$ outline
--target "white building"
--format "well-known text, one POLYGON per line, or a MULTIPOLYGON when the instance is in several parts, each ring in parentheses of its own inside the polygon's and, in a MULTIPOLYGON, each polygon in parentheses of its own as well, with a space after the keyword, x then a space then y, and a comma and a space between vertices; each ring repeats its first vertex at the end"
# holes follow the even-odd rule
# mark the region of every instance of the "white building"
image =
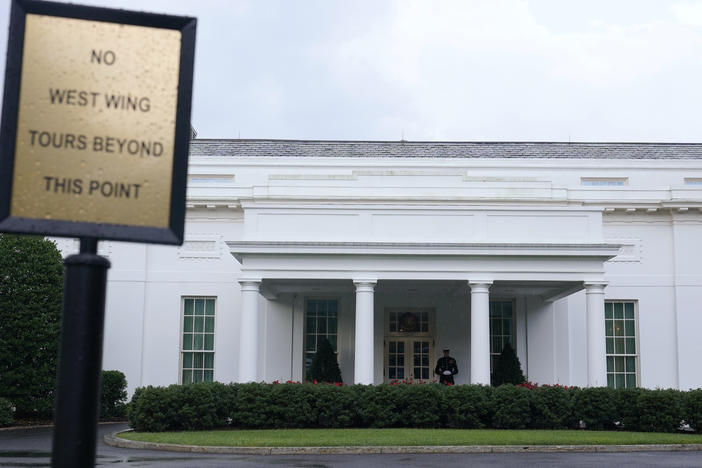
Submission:
MULTIPOLYGON (((399 379, 430 379, 442 348, 449 347, 459 366, 456 383, 489 383, 491 359, 508 339, 514 345, 529 381, 583 386, 616 385, 689 389, 702 387, 699 359, 702 354, 702 144, 360 142, 247 140, 192 140, 188 182, 186 234, 182 248, 102 241, 100 251, 110 259, 103 368, 123 370, 131 388, 199 380, 236 381, 304 380, 304 370, 320 339, 326 336, 335 347, 345 383, 378 383, 399 379)), ((58 241, 65 253, 78 247, 75 241, 58 241)))

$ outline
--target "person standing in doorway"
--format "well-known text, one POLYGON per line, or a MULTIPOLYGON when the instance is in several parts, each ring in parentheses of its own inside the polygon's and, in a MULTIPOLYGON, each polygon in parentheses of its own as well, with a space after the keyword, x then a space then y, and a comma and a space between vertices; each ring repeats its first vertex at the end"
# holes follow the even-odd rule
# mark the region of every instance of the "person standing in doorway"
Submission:
POLYGON ((435 370, 435 374, 439 375, 439 380, 441 384, 448 385, 454 385, 454 380, 453 376, 458 373, 457 363, 455 359, 448 354, 450 350, 447 348, 443 350, 443 356, 437 362, 435 370))

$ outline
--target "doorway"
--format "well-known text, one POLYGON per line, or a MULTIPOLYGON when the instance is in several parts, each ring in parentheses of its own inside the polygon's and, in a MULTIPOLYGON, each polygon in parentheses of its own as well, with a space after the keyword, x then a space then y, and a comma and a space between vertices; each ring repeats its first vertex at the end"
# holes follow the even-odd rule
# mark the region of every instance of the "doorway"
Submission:
POLYGON ((387 308, 386 313, 386 325, 384 359, 384 379, 387 384, 395 381, 425 381, 433 379, 434 345, 434 309, 426 308, 387 308))

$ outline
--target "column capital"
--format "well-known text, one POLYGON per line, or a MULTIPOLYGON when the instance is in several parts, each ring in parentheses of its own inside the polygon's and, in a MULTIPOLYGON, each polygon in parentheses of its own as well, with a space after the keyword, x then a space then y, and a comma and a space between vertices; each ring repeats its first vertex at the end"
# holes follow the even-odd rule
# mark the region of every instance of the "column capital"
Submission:
POLYGON ((490 288, 492 284, 492 280, 468 280, 468 284, 471 290, 471 293, 488 293, 490 288))
POLYGON ((246 290, 251 291, 258 291, 262 280, 261 278, 241 278, 237 280, 241 287, 242 291, 246 290))
POLYGON ((583 283, 587 295, 588 294, 603 294, 605 289, 608 284, 608 281, 587 281, 583 283))
POLYGON ((357 292, 373 292, 377 281, 376 279, 353 279, 353 283, 355 286, 357 292))

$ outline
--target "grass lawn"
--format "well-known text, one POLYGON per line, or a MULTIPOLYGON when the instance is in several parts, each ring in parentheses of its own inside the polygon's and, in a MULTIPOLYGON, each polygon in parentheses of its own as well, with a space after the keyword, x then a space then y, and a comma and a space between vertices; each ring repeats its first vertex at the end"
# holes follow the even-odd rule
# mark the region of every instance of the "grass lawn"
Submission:
POLYGON ((559 430, 470 430, 448 429, 289 429, 287 430, 231 430, 145 433, 129 432, 118 434, 121 438, 140 441, 189 445, 247 447, 290 446, 396 446, 447 445, 613 445, 652 444, 702 444, 702 434, 681 434, 626 432, 559 430))

